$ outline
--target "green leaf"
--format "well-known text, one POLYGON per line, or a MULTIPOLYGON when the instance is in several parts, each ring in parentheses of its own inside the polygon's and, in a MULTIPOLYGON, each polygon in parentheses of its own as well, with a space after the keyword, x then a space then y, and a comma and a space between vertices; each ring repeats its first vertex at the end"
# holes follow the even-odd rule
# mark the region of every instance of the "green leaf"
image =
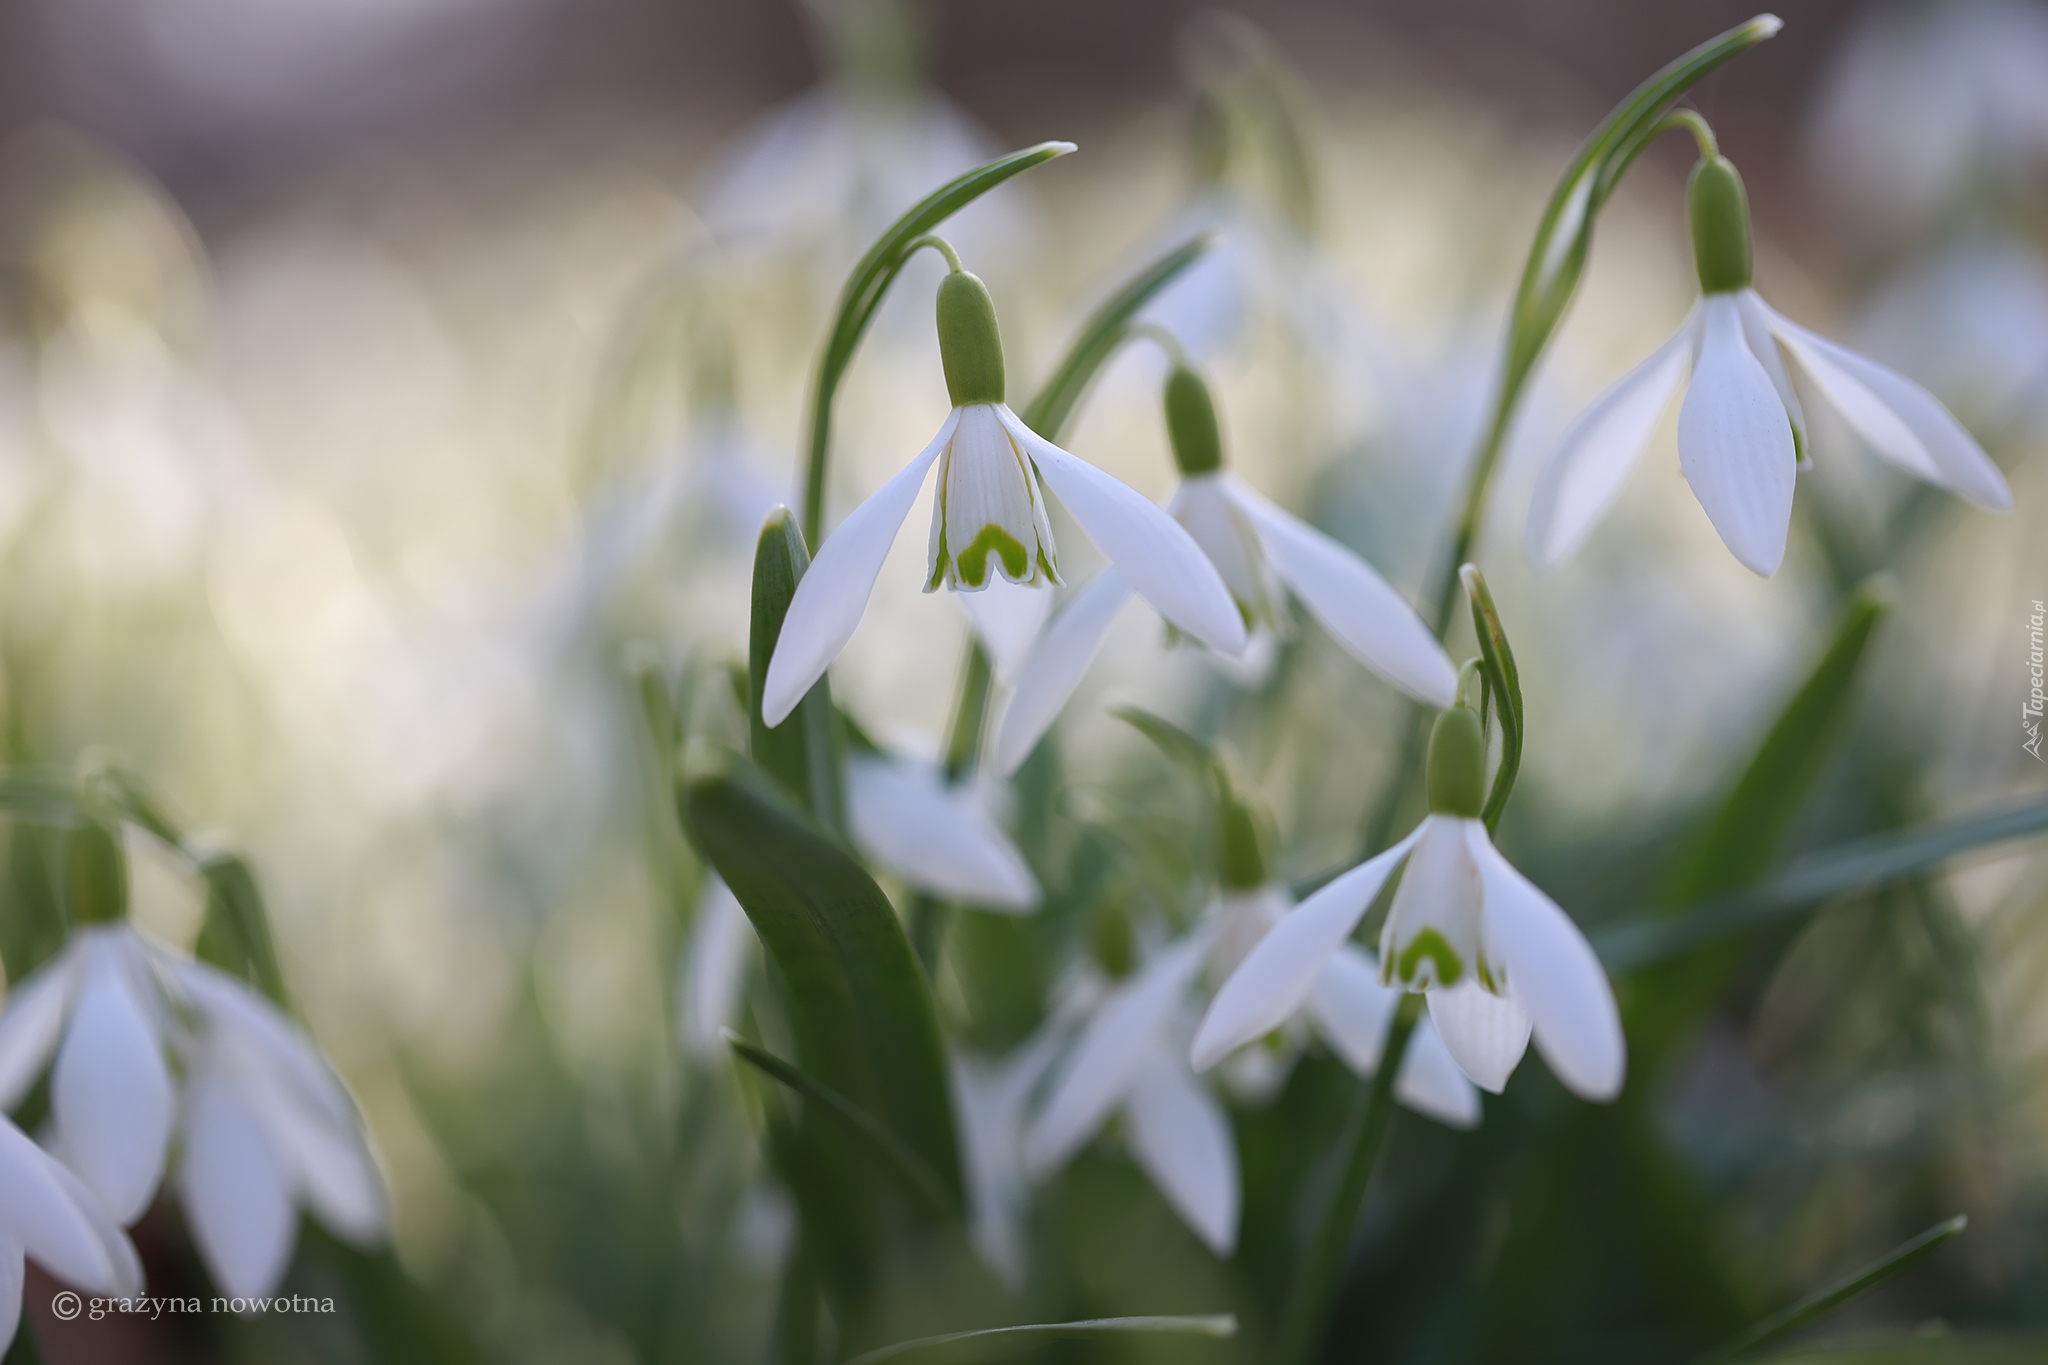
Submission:
POLYGON ((1782 876, 1755 890, 1703 904, 1674 919, 1662 914, 1612 925, 1594 933, 1593 941, 1608 969, 1618 971, 1663 960, 1704 942, 1811 910, 1841 895, 1872 891, 1923 876, 1955 856, 1994 844, 2048 830, 2048 801, 2036 801, 2018 807, 1979 814, 1907 831, 1891 832, 1845 843, 1797 860, 1782 876))
POLYGON ((79 822, 80 816, 75 779, 57 772, 31 768, 16 768, 0 772, 0 810, 17 819, 39 824, 69 827, 79 822))
POLYGON ((1682 907, 1742 889, 1756 882, 1772 865, 1790 833, 1797 815, 1824 775, 1852 714, 1852 699, 1868 644, 1892 605, 1888 581, 1880 577, 1866 582, 1853 596, 1826 651, 1778 717, 1731 792, 1710 822, 1695 836, 1666 881, 1660 900, 1667 907, 1682 907))
POLYGON ((207 884, 208 898, 195 955, 249 981, 282 1008, 290 1009, 264 903, 252 872, 240 856, 223 853, 203 859, 199 869, 207 884))
POLYGON ((1915 1265, 1965 1229, 1969 1219, 1959 1215, 1908 1240, 1862 1270, 1761 1321, 1700 1359, 1699 1365, 1724 1365, 1776 1340, 1816 1323, 1836 1310, 1915 1265))
POLYGON ((1214 244, 1214 234, 1203 232, 1171 251, 1134 278, 1090 315, 1059 365, 1021 412, 1020 419, 1045 439, 1055 442, 1095 374, 1128 335, 1129 324, 1135 315, 1214 244))
MULTIPOLYGON (((1132 1334, 1174 1334, 1226 1339, 1236 1336, 1238 1325, 1234 1314, 1139 1316, 1021 1325, 945 1334, 897 1343, 850 1358, 843 1365, 876 1365, 911 1354, 937 1351, 964 1343, 970 1352, 979 1353, 987 1347, 1027 1346, 1035 1340, 1110 1337, 1132 1334)), ((963 1353, 953 1352, 955 1359, 963 1353)))
POLYGON ((780 726, 770 729, 762 719, 761 696, 767 669, 798 582, 809 567, 810 556, 795 519, 787 507, 779 507, 769 513, 759 536, 753 571, 749 649, 749 689, 747 703, 751 755, 760 769, 802 802, 819 822, 833 829, 840 825, 840 783, 829 680, 822 676, 780 726))
POLYGON ((1501 759, 1481 815, 1490 831, 1495 830, 1516 780, 1526 732, 1524 704, 1517 666, 1483 575, 1473 563, 1462 566, 1459 574, 1469 599, 1489 699, 1494 701, 1503 734, 1501 759))
POLYGON ((921 1201, 930 1213, 947 1218, 959 1218, 961 1211, 951 1192, 930 1166, 875 1117, 839 1093, 791 1065, 726 1030, 725 1039, 736 1054, 766 1074, 783 1083, 841 1122, 866 1148, 881 1167, 902 1181, 907 1191, 921 1201))
POLYGON ((1921 1335, 1834 1342, 1767 1357, 1768 1365, 2037 1365, 2048 1358, 2048 1333, 1969 1332, 1952 1334, 1945 1331, 1921 1335))
POLYGON ((687 773, 678 794, 684 829, 740 901, 779 972, 803 1070, 885 1123, 937 1176, 958 1206, 961 1180, 942 1043, 928 986, 890 902, 856 861, 743 759, 731 754, 720 769, 687 773))
POLYGON ((1206 783, 1212 781, 1219 765, 1216 756, 1209 746, 1172 723, 1141 708, 1132 706, 1115 709, 1111 714, 1139 731, 1171 759, 1181 764, 1206 783))
POLYGON ((842 292, 831 331, 818 365, 810 408, 808 464, 802 522, 805 543, 817 543, 822 533, 824 487, 835 392, 878 306, 911 253, 914 242, 955 213, 1015 175, 1075 149, 1071 142, 1045 142, 992 161, 947 183, 922 200, 885 231, 856 266, 842 292))

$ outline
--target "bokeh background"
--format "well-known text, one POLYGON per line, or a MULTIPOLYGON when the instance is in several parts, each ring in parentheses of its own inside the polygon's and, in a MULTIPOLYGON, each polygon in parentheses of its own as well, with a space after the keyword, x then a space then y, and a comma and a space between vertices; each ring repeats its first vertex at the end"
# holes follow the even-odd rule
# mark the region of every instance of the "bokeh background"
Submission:
MULTIPOLYGON (((681 970, 699 874, 661 794, 626 672, 742 653, 752 528, 789 486, 807 373, 837 285, 872 235, 925 190, 995 152, 1054 137, 1082 148, 964 214, 951 236, 995 291, 1021 389, 1120 277, 1200 225, 1234 226, 1227 267, 1168 317, 1215 373, 1240 467, 1417 593, 1477 430, 1508 293, 1547 188, 1582 134, 1642 76, 1750 11, 1599 0, 1244 6, 1288 72, 1303 171, 1204 104, 1242 31, 1178 2, 693 4, 621 0, 5 0, 0 7, 0 665, 9 761, 66 764, 107 745, 262 871, 297 999, 362 1101, 395 1194, 399 1258, 469 1350, 486 1360, 734 1360, 759 1349, 791 1220, 724 1063, 693 1055, 681 970)), ((1998 519, 1920 496, 1825 423, 1786 570, 1764 583, 1732 563, 1681 483, 1668 431, 1578 564, 1537 584, 1519 556, 1531 467, 1581 405, 1676 327, 1692 292, 1681 188, 1690 147, 1654 147, 1603 220, 1588 281, 1517 427, 1481 554, 1522 657, 1534 737, 1505 840, 1581 916, 1626 911, 1630 870, 1669 851, 1808 666, 1847 586, 1888 565, 1898 597, 1834 784, 1799 839, 1981 808, 2042 785, 2019 741, 2028 612, 2048 591, 2040 438, 2048 412, 2048 7, 1985 2, 1787 4, 1785 33, 1707 80, 1695 99, 1750 182, 1767 297, 1935 387, 2007 468, 2020 510, 1998 519)), ((1939 1265, 1862 1307, 1845 1328, 2046 1320, 2048 862, 2020 847, 1914 896, 1834 907, 1752 969, 1670 1076, 1660 1118, 1750 1302, 1771 1307, 1955 1211, 1976 1222, 1939 1265)), ((1251 748, 1297 877, 1341 861, 1394 747, 1397 700, 1317 638, 1302 645, 1251 748)), ((1114 1160, 1094 1157, 1081 1187, 1121 1222, 1051 1235, 1081 1287, 1060 1303, 1104 1312, 1199 1311, 1257 1297, 1260 1269, 1215 1264, 1114 1160)), ((958 611, 915 592, 921 532, 906 536, 835 682, 847 709, 906 749, 935 747, 966 628, 958 611)), ((886 306, 842 400, 835 516, 924 443, 943 413, 923 258, 886 306)), ((1098 705, 1107 693, 1194 715, 1223 683, 1143 630, 1122 633, 1090 677, 1071 728, 1078 817, 1114 821, 1159 778, 1098 705)), ((371 1358, 349 1323, 207 1322, 70 1334, 30 1304, 53 1359, 371 1358)), ((1471 1273, 1465 1301, 1402 1325, 1386 1359, 1508 1359, 1541 1277, 1471 1273)), ((1075 448, 1155 496, 1172 482, 1147 359, 1114 366, 1072 434, 1075 448)), ((175 943, 196 933, 201 893, 143 844, 139 918, 175 943)), ((1000 1050, 1028 1028, 953 980, 940 993, 963 1037, 1000 1050)), ((1577 1359, 1663 1359, 1664 1339, 1610 1326, 1565 1341, 1577 1359)), ((1485 1256, 1532 1259, 1501 1209, 1466 1208, 1485 1256)), ((1625 1246, 1575 1248, 1595 1287, 1625 1246)), ((1446 1169, 1420 1146, 1415 1189, 1446 1169)))

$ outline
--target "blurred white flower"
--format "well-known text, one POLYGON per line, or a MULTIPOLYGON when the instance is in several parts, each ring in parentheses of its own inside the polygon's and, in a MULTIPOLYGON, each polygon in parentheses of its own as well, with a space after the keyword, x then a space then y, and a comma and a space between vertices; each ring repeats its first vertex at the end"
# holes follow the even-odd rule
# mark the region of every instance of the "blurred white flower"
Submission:
POLYGON ((976 1250, 1013 1291, 1022 1288, 1027 1268, 1024 1223, 1031 1188, 1022 1150, 1026 1113, 1031 1097, 1066 1038, 1066 1019, 1060 1014, 1007 1055, 995 1060, 952 1054, 953 1092, 968 1194, 970 1230, 976 1250))
POLYGON ((699 894, 683 959, 679 995, 679 1035, 690 1052, 703 1061, 717 1058, 727 1050, 721 1032, 736 1025, 746 973, 756 937, 743 908, 728 886, 714 873, 706 872, 699 894))
POLYGON ((1768 306, 1749 285, 1750 246, 1747 203, 1732 166, 1720 159, 1701 162, 1692 187, 1694 243, 1704 295, 1671 339, 1603 395, 1569 430, 1538 479, 1525 540, 1538 571, 1552 569, 1576 550, 1614 498, 1688 369, 1692 372, 1677 431, 1680 463, 1691 488, 1729 549, 1751 571, 1770 577, 1782 562, 1791 516, 1796 471, 1805 454, 1805 421, 1779 348, 1870 446, 1891 463, 1989 510, 2010 510, 2013 498, 2003 476, 1968 431, 1930 394, 1901 376, 1786 319, 1768 306))
MULTIPOLYGON (((1457 678, 1448 657, 1409 604, 1365 561, 1342 544, 1274 504, 1226 470, 1213 470, 1184 477, 1168 509, 1219 572, 1241 614, 1257 630, 1271 632, 1282 620, 1283 593, 1289 589, 1349 654, 1407 694, 1436 707, 1451 703, 1457 678)), ((998 769, 1008 774, 1021 765, 1073 693, 1133 588, 1114 564, 1081 588, 1053 619, 1019 673, 997 740, 998 769)))
POLYGON ((0 1116, 0 1353, 11 1345, 19 1324, 25 1278, 24 1258, 32 1259, 61 1281, 95 1295, 132 1296, 143 1288, 142 1269, 133 1246, 99 1201, 72 1172, 29 1139, 12 1121, 0 1116))
POLYGON ((1035 877, 1014 845, 993 820, 973 785, 949 783, 936 765, 905 757, 869 753, 850 756, 846 765, 847 816, 853 841, 873 862, 921 890, 984 909, 1024 914, 1037 909, 1042 895, 1035 877))
POLYGON ((1191 1061, 1205 1070, 1237 1048, 1276 1029, 1311 1001, 1326 969, 1346 951, 1351 934, 1392 873, 1407 860, 1379 941, 1381 982, 1427 993, 1431 1020, 1458 1065, 1477 1086, 1498 1093, 1534 1034, 1536 1046, 1565 1085, 1586 1099, 1607 1100, 1618 1094, 1625 1074, 1625 1044, 1611 987, 1592 948, 1566 913, 1500 856, 1478 814, 1484 744, 1475 714, 1461 707, 1443 713, 1430 746, 1430 813, 1411 835, 1324 886, 1265 935, 1218 992, 1196 1034, 1191 1061))
POLYGON ((272 1291, 287 1267, 301 1203, 338 1234, 361 1243, 381 1237, 386 1219, 382 1182, 349 1096, 310 1040, 273 1004, 232 976, 171 950, 124 921, 78 929, 60 955, 24 979, 0 1012, 0 1109, 17 1105, 55 1054, 50 1083, 53 1149, 122 1224, 139 1219, 157 1191, 176 1129, 179 1197, 200 1252, 219 1285, 232 1296, 260 1296, 272 1291), (166 1051, 177 1059, 180 1084, 175 1084, 166 1051))

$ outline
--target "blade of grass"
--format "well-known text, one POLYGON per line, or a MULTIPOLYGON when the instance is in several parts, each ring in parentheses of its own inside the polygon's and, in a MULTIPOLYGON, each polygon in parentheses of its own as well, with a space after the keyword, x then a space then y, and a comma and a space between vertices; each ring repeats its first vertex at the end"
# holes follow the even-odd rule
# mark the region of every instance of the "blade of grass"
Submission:
POLYGON ((849 1359, 843 1365, 875 1365, 914 1353, 940 1349, 960 1343, 995 1346, 1026 1345, 1041 1339, 1112 1337, 1133 1334, 1172 1334, 1224 1339, 1235 1337, 1238 1326, 1235 1316, 1227 1313, 1210 1315, 1138 1316, 1021 1325, 945 1334, 892 1344, 849 1359))

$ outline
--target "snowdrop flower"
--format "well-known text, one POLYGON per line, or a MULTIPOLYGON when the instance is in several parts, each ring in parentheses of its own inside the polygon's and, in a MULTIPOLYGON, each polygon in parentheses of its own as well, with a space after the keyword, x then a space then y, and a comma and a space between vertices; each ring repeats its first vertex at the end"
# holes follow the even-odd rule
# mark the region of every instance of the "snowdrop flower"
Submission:
POLYGON ((752 949, 757 941, 744 910, 727 885, 715 873, 707 872, 698 896, 679 982, 679 1034, 686 1048, 701 1061, 721 1058, 727 1051, 722 1032, 736 1025, 752 949))
POLYGON ((1245 628, 1218 573, 1174 520, 1134 490, 1032 432, 1006 405, 1001 344, 992 301, 979 278, 955 268, 938 293, 938 331, 947 384, 954 406, 931 445, 859 507, 824 541, 793 596, 764 681, 761 713, 770 727, 781 723, 827 668, 856 629, 888 549, 934 463, 939 466, 925 587, 978 592, 997 580, 1034 585, 1058 582, 1056 554, 1046 512, 1045 489, 1049 488, 1114 565, 1171 623, 1229 655, 1243 652, 1245 628))
POLYGON ((956 1053, 951 1057, 956 1116, 968 1194, 970 1232, 976 1250, 1014 1292, 1022 1288, 1026 1273, 1025 1222, 1031 1184, 1021 1149, 1028 1103, 1069 1032, 1071 1022, 1065 1010, 1056 1010, 1053 1018, 1009 1054, 996 1060, 956 1053))
POLYGON ((1625 1070, 1624 1042, 1612 991, 1592 949, 1566 914, 1500 856, 1478 816, 1483 805, 1485 740, 1476 713, 1460 705, 1441 714, 1431 739, 1428 767, 1430 813, 1410 836, 1336 879, 1290 913, 1254 947, 1218 993, 1195 1036, 1192 1059, 1198 1069, 1213 1065, 1234 1049, 1273 1030, 1309 1003, 1330 963, 1342 959, 1350 935, 1390 875, 1407 860, 1378 946, 1381 983, 1427 993, 1430 1020, 1459 1067, 1480 1088, 1499 1093, 1531 1039, 1566 1086, 1585 1098, 1607 1101, 1619 1093, 1625 1070))
POLYGON ((0 1116, 0 1353, 10 1347, 19 1325, 25 1279, 24 1258, 32 1258, 59 1280, 95 1295, 126 1297, 141 1292, 143 1273, 132 1244, 97 1199, 72 1172, 29 1139, 12 1121, 0 1116))
POLYGON ((0 1010, 0 1108, 14 1108, 49 1065, 53 1149, 121 1224, 133 1223, 149 1208, 174 1143, 181 1157, 176 1179, 187 1222, 211 1274, 230 1296, 260 1296, 272 1291, 288 1265, 301 1203, 341 1236, 362 1242, 381 1237, 385 1223, 384 1192, 352 1101, 311 1042, 280 1010, 238 979, 174 951, 135 928, 126 918, 126 873, 117 839, 105 826, 90 822, 72 837, 67 893, 76 930, 58 956, 26 977, 0 1010))
POLYGON ((852 755, 846 763, 847 816, 853 841, 870 860, 925 892, 986 909, 1021 915, 1036 910, 1042 897, 1038 883, 1019 851, 992 819, 973 785, 949 783, 937 765, 903 757, 865 753, 852 755))
MULTIPOLYGON (((1165 412, 1170 442, 1182 480, 1168 509, 1219 573, 1239 612, 1255 631, 1271 633, 1285 625, 1285 596, 1290 590, 1351 656, 1410 696, 1436 707, 1449 705, 1456 694, 1456 673, 1438 642, 1407 602, 1368 564, 1337 541, 1278 507, 1225 469, 1219 424, 1208 388, 1197 373, 1184 364, 1175 366, 1165 385, 1165 412)), ((999 770, 1012 773, 1022 764, 1074 691, 1133 588, 1130 579, 1114 564, 1084 586, 1054 619, 1019 675, 996 742, 999 770)))
POLYGON ((1221 1258, 1235 1250, 1241 1204, 1240 1170, 1232 1129, 1222 1106, 1189 1070, 1184 1050, 1175 1044, 1176 1023, 1182 1022, 1187 993, 1200 972, 1214 936, 1213 925, 1191 932, 1162 951, 1102 1000, 1060 1067, 1045 1104, 1024 1133, 1023 1155, 1027 1171, 1041 1179, 1067 1163, 1113 1115, 1123 1114, 1133 1155, 1181 1219, 1221 1258))
POLYGON ((1703 296, 1672 339, 1602 396, 1569 430, 1539 479, 1527 524, 1527 550, 1539 571, 1556 567, 1577 548, 1610 504, 1688 368, 1692 371, 1677 431, 1680 463, 1692 490, 1730 550, 1752 571, 1769 577, 1781 564, 1790 521, 1796 468, 1804 458, 1806 426, 1782 356, 1789 355, 1813 386, 1881 457, 1988 510, 2010 510, 2012 495, 2002 475, 1970 434, 1936 399, 1903 377, 1794 323, 1769 308, 1751 287, 1752 255, 1747 197, 1733 164, 1712 154, 1696 166, 1688 191, 1697 270, 1703 296))

